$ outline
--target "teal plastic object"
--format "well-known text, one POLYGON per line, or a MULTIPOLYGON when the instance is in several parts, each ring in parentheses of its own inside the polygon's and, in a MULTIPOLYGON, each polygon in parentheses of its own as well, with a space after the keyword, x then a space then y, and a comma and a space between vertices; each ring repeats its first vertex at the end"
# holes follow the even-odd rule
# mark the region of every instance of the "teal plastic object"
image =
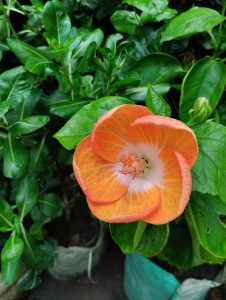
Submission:
POLYGON ((181 283, 177 279, 174 275, 168 272, 152 262, 140 254, 134 253, 135 254, 127 255, 125 263, 124 286, 125 292, 129 300, 204 300, 207 293, 210 288, 218 286, 225 281, 226 267, 225 268, 225 274, 223 271, 217 281, 213 281, 204 279, 201 280, 190 278, 181 283))
POLYGON ((172 299, 177 289, 180 285, 180 283, 175 276, 168 272, 163 269, 141 255, 134 253, 126 256, 125 267, 124 282, 124 286, 125 292, 129 300, 167 300, 172 299))

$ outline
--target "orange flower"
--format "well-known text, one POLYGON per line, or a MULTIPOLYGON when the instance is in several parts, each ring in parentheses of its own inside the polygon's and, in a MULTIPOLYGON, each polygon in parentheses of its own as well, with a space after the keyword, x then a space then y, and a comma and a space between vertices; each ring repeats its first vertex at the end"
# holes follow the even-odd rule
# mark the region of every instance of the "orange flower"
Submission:
POLYGON ((96 124, 91 135, 82 140, 76 149, 73 160, 74 173, 87 198, 88 204, 92 212, 97 218, 109 222, 130 222, 140 220, 153 224, 164 224, 181 215, 185 208, 190 196, 192 183, 190 170, 196 159, 198 151, 197 141, 192 130, 180 121, 166 117, 153 115, 146 107, 137 105, 121 105, 109 111, 100 118, 96 124))

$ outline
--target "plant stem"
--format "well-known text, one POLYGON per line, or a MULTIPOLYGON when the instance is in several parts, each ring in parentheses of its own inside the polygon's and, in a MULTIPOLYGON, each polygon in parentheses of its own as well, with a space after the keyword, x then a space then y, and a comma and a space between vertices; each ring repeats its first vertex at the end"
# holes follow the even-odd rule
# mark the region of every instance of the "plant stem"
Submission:
POLYGON ((8 24, 11 30, 14 37, 19 40, 18 36, 16 32, 13 27, 13 25, 12 25, 6 10, 4 5, 3 4, 2 0, 0 0, 0 9, 3 13, 8 24))

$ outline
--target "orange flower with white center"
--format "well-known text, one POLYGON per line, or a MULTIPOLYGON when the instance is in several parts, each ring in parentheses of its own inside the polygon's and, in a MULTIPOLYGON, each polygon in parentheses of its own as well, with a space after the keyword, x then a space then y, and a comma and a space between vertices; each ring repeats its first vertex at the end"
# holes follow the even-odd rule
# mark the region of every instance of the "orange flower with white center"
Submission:
POLYGON ((190 196, 192 183, 190 170, 196 159, 198 152, 196 137, 191 129, 178 120, 162 116, 154 116, 145 106, 133 105, 122 105, 111 110, 102 116, 96 124, 91 135, 82 140, 76 149, 73 160, 74 173, 87 198, 88 205, 95 216, 103 221, 112 222, 130 222, 140 220, 153 224, 162 224, 167 223, 182 214, 186 206, 190 196))

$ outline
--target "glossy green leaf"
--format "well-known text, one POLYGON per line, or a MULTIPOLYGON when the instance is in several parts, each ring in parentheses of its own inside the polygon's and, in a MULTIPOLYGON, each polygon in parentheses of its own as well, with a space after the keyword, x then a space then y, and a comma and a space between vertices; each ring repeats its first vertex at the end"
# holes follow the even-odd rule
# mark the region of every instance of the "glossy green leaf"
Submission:
POLYGON ((49 116, 45 115, 34 115, 36 116, 31 116, 23 119, 14 123, 14 124, 10 126, 10 132, 14 134, 27 134, 35 131, 39 129, 49 122, 50 119, 49 116))
POLYGON ((73 115, 85 105, 89 104, 90 101, 89 100, 79 101, 75 101, 66 100, 64 101, 60 101, 51 105, 50 108, 50 112, 61 117, 67 118, 72 116, 73 115))
POLYGON ((79 142, 85 137, 90 134, 94 125, 99 118, 106 112, 116 106, 123 104, 129 104, 133 103, 125 98, 119 97, 112 97, 108 96, 110 97, 105 97, 92 102, 90 104, 86 105, 73 116, 54 136, 62 145, 64 147, 69 150, 74 149, 79 142))
POLYGON ((168 264, 175 266, 181 269, 187 269, 192 267, 193 252, 191 236, 188 229, 187 228, 170 226, 170 233, 169 238, 166 245, 158 256, 158 258, 162 260, 167 261, 168 264))
POLYGON ((74 40, 71 46, 70 46, 73 51, 73 56, 76 57, 82 57, 85 53, 89 45, 93 43, 94 41, 97 46, 100 46, 104 38, 104 34, 102 30, 98 28, 92 31, 82 30, 78 30, 76 33, 77 39, 74 40))
POLYGON ((110 224, 110 229, 111 235, 113 239, 118 245, 124 254, 126 254, 133 253, 136 249, 141 239, 147 225, 148 224, 142 221, 138 221, 138 222, 125 223, 119 224, 114 223, 110 224))
POLYGON ((157 14, 152 14, 144 12, 141 14, 140 19, 141 23, 144 24, 151 22, 161 22, 161 21, 170 19, 174 17, 177 13, 177 11, 168 7, 165 8, 165 9, 157 14))
POLYGON ((170 55, 161 53, 156 53, 147 56, 136 63, 135 66, 130 69, 130 70, 139 74, 141 78, 141 82, 140 84, 141 86, 145 86, 149 84, 153 84, 162 83, 168 82, 176 77, 183 72, 183 70, 178 60, 174 57, 170 55))
POLYGON ((193 106, 195 102, 198 97, 204 97, 208 100, 213 112, 217 105, 220 99, 223 92, 226 81, 226 70, 225 66, 223 62, 218 61, 208 58, 203 58, 196 63, 189 71, 185 77, 183 81, 181 90, 180 107, 180 119, 184 122, 188 122, 190 118, 189 111, 193 106))
POLYGON ((22 266, 22 260, 20 256, 18 259, 12 262, 4 261, 1 262, 1 279, 4 284, 9 285, 13 284, 18 278, 21 272, 22 266))
POLYGON ((208 122, 193 128, 197 138, 199 147, 199 154, 192 171, 193 185, 193 189, 202 193, 207 193, 213 195, 213 196, 218 195, 226 202, 226 187, 225 183, 226 173, 226 127, 220 124, 212 122, 208 122))
POLYGON ((201 245, 208 251, 217 257, 226 258, 226 239, 222 238, 222 237, 226 236, 226 205, 222 202, 220 198, 216 196, 215 197, 207 194, 203 194, 195 192, 191 197, 188 208, 188 216, 190 221, 193 225, 201 245))
POLYGON ((162 42, 169 41, 175 39, 179 39, 187 37, 202 32, 208 31, 225 20, 226 19, 217 12, 217 11, 210 8, 202 7, 192 7, 192 8, 182 13, 178 16, 171 20, 163 32, 161 40, 162 42))
POLYGON ((3 149, 3 173, 5 177, 17 179, 23 176, 27 168, 29 160, 29 155, 27 149, 14 137, 9 133, 3 149))
POLYGON ((155 15, 163 11, 167 6, 169 1, 167 0, 160 0, 162 1, 156 0, 124 0, 122 1, 141 10, 142 11, 150 14, 155 15))
POLYGON ((1 258, 2 262, 14 262, 19 259, 19 258, 22 254, 24 250, 24 243, 22 239, 15 235, 12 235, 6 242, 2 250, 1 254, 1 258))
POLYGON ((65 7, 60 1, 56 0, 51 0, 53 1, 48 1, 45 5, 42 12, 42 21, 44 26, 46 30, 45 36, 47 39, 50 45, 56 48, 61 48, 65 43, 69 37, 71 29, 71 23, 70 19, 65 10, 65 7))
POLYGON ((15 106, 22 101, 22 100, 30 95, 31 89, 33 85, 34 81, 33 77, 26 72, 23 67, 17 67, 12 69, 11 69, 4 72, 0 74, 0 87, 1 85, 0 94, 0 102, 3 101, 7 103, 8 103, 9 107, 13 107, 15 106))
POLYGON ((150 86, 148 89, 147 94, 146 101, 146 105, 154 114, 159 115, 171 117, 171 109, 169 104, 165 101, 163 97, 159 94, 150 86))
POLYGON ((58 195, 53 193, 49 193, 42 196, 41 199, 38 200, 37 205, 37 209, 38 209, 47 216, 52 218, 54 217, 61 216, 63 212, 64 208, 64 203, 62 198, 58 195))
POLYGON ((34 207, 38 200, 38 195, 39 189, 37 179, 33 176, 26 176, 21 179, 19 183, 15 197, 15 199, 20 215, 20 219, 23 220, 23 219, 31 210, 34 207))
POLYGON ((85 73, 90 70, 90 65, 91 67, 93 57, 95 53, 95 50, 97 47, 96 41, 95 43, 94 41, 89 44, 84 52, 84 55, 82 56, 78 66, 77 69, 78 72, 85 73))
POLYGON ((5 200, 1 199, 0 200, 0 231, 3 232, 11 231, 13 228, 14 219, 15 215, 14 214, 11 206, 5 200))
POLYGON ((10 107, 9 108, 9 104, 7 100, 3 101, 0 103, 0 119, 3 118, 8 111, 10 107))
MULTIPOLYGON (((135 101, 145 101, 149 87, 147 86, 143 87, 138 87, 130 88, 126 89, 122 96, 124 96, 135 101)), ((163 95, 167 94, 170 89, 170 85, 167 83, 164 83, 160 84, 156 84, 152 85, 152 87, 158 94, 163 95)))
POLYGON ((139 75, 136 73, 133 72, 131 73, 124 74, 123 78, 120 78, 120 79, 113 82, 111 86, 113 88, 117 88, 133 86, 138 86, 141 80, 139 75))
POLYGON ((117 33, 115 34, 109 35, 105 43, 105 47, 111 50, 111 51, 115 56, 116 54, 116 48, 117 42, 121 40, 124 37, 121 34, 117 33))
POLYGON ((32 46, 20 40, 8 39, 8 45, 10 49, 23 64, 25 64, 25 69, 35 74, 39 75, 43 75, 43 73, 49 69, 50 70, 55 69, 55 67, 54 63, 51 59, 51 56, 45 51, 32 46))
POLYGON ((130 34, 135 35, 140 33, 140 19, 139 15, 134 12, 130 11, 122 10, 118 10, 112 15, 110 19, 114 27, 117 31, 130 34))
POLYGON ((137 248, 136 247, 136 252, 138 252, 145 256, 150 257, 158 255, 166 245, 169 234, 169 228, 167 224, 165 225, 159 225, 157 226, 148 224, 144 232, 137 248))

